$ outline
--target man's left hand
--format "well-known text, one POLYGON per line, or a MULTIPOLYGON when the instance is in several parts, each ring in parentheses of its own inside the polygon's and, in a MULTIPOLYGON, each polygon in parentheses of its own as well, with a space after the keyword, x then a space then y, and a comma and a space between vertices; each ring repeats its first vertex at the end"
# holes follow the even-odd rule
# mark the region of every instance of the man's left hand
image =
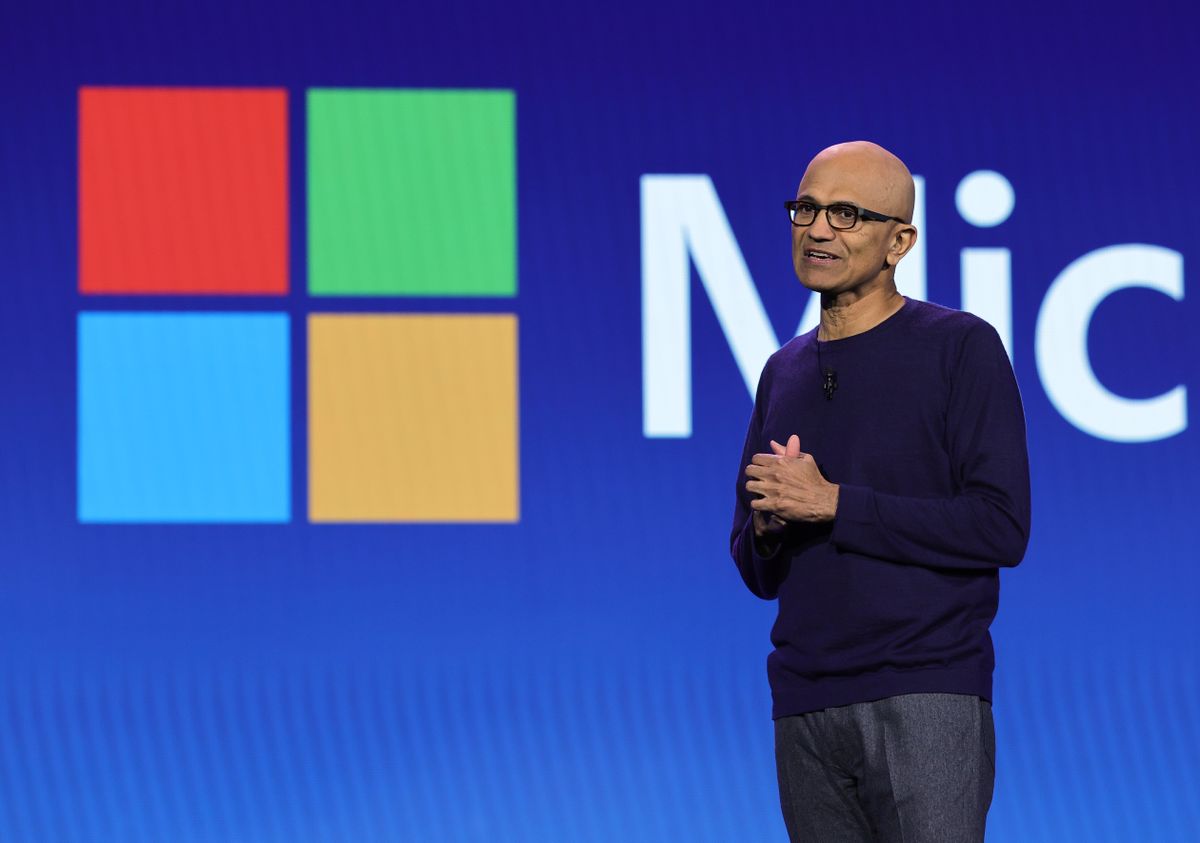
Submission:
POLYGON ((787 449, 772 442, 773 454, 755 454, 744 472, 749 479, 744 487, 748 492, 760 496, 751 501, 751 509, 771 513, 784 521, 815 523, 831 521, 835 518, 838 499, 838 486, 829 482, 824 478, 811 455, 800 451, 798 437, 793 434, 789 439, 787 449))

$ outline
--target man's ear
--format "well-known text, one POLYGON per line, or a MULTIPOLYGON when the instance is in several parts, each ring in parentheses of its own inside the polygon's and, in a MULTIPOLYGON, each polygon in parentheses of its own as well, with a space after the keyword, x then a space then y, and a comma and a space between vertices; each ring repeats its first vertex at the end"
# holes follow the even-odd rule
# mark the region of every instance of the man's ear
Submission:
POLYGON ((887 265, 894 266, 914 247, 918 236, 917 229, 909 224, 897 229, 893 235, 892 241, 885 259, 887 265))

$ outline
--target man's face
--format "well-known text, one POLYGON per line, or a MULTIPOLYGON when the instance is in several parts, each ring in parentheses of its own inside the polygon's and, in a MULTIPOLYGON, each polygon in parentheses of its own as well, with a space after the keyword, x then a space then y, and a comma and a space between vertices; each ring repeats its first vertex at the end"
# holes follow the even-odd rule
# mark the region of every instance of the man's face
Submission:
MULTIPOLYGON (((860 220, 850 231, 831 228, 825 211, 819 211, 812 225, 792 227, 792 257, 796 275, 805 287, 825 294, 835 294, 857 289, 885 276, 887 269, 900 258, 889 254, 895 245, 897 231, 912 227, 893 221, 879 222, 860 220)), ((889 215, 901 216, 903 211, 896 211, 896 192, 887 174, 880 172, 876 162, 862 156, 843 153, 819 156, 808 166, 797 192, 797 199, 804 199, 819 205, 847 203, 889 215)))

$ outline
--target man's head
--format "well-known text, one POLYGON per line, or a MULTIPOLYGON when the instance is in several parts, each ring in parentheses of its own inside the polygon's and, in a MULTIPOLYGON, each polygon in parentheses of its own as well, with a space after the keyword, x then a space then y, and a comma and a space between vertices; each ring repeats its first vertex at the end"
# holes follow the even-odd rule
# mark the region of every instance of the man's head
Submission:
POLYGON ((854 141, 829 147, 819 153, 808 165, 797 191, 797 199, 819 206, 844 203, 900 220, 869 221, 861 218, 849 230, 840 230, 831 225, 827 211, 819 211, 810 225, 792 227, 793 263, 797 276, 807 288, 828 294, 856 291, 865 293, 879 286, 892 284, 896 264, 916 243, 917 231, 911 224, 915 199, 915 188, 911 174, 899 158, 876 144, 865 141, 854 141))

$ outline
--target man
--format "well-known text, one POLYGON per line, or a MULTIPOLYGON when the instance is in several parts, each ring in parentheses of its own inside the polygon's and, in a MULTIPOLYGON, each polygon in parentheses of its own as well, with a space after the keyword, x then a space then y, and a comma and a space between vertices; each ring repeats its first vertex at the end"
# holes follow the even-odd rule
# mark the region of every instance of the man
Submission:
POLYGON ((996 330, 976 316, 900 296, 894 282, 895 267, 916 242, 913 178, 901 160, 874 143, 854 142, 827 148, 812 160, 788 209, 791 220, 793 265, 802 285, 821 294, 821 325, 774 353, 763 370, 743 452, 730 552, 748 588, 760 598, 780 600, 767 669, 773 695, 778 779, 784 818, 792 841, 900 841, 916 843, 981 841, 994 782, 994 734, 990 708, 993 652, 988 628, 998 606, 998 569, 1018 565, 1026 549, 1030 517, 1029 477, 1023 408, 1010 364, 996 330))

